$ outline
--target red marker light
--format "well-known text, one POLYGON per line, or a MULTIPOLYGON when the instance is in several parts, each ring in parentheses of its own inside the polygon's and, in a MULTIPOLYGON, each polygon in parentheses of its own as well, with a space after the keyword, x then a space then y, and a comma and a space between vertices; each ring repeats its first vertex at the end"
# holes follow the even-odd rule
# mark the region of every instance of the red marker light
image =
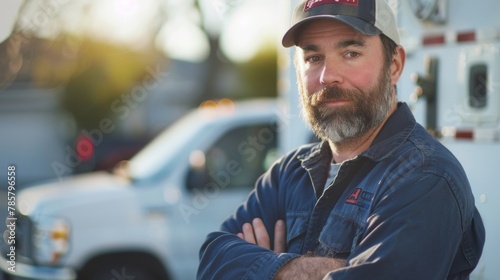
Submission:
POLYGON ((78 156, 82 161, 86 161, 91 159, 94 153, 95 148, 94 145, 91 140, 87 137, 82 135, 77 139, 76 144, 76 151, 78 156))

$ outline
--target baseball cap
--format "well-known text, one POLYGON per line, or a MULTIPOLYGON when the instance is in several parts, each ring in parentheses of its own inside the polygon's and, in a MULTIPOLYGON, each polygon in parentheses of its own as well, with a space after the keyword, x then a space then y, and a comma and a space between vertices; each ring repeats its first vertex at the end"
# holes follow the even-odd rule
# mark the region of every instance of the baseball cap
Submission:
POLYGON ((337 20, 346 24, 358 31, 366 35, 378 35, 383 34, 400 46, 400 39, 395 17, 393 10, 385 0, 304 0, 295 7, 292 19, 292 26, 285 34, 282 40, 282 46, 287 47, 295 46, 298 32, 304 24, 316 19, 325 18, 329 18, 337 20))

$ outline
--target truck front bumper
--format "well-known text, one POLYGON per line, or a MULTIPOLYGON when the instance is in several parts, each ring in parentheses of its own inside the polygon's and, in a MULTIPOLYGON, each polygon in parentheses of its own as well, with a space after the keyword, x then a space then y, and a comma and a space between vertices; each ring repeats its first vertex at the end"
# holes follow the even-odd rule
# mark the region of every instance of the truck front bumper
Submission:
POLYGON ((76 273, 72 269, 59 267, 47 267, 35 266, 21 263, 16 261, 14 268, 10 265, 8 260, 4 256, 0 256, 0 269, 4 275, 9 275, 10 278, 19 279, 50 280, 76 280, 76 273))

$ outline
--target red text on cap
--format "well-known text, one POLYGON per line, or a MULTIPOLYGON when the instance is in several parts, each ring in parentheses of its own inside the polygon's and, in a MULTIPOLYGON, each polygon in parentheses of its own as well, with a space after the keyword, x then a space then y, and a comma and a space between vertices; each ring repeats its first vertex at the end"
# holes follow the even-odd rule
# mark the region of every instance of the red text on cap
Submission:
POLYGON ((325 4, 345 4, 353 6, 358 6, 358 1, 360 0, 309 0, 305 3, 304 10, 306 11, 314 7, 325 4))

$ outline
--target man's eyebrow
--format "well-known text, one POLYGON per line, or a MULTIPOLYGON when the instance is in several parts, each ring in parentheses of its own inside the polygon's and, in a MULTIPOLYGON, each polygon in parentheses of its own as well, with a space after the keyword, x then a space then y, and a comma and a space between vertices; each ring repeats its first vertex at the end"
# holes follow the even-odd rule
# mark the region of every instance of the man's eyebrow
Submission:
POLYGON ((303 52, 313 52, 318 50, 319 49, 318 46, 311 44, 307 44, 309 45, 299 46, 301 45, 297 46, 303 50, 303 52))
POLYGON ((337 42, 337 47, 340 48, 345 48, 351 46, 365 47, 366 45, 366 44, 365 40, 361 40, 351 39, 353 40, 348 40, 342 41, 338 43, 337 42))
MULTIPOLYGON (((366 47, 366 41, 362 39, 349 39, 351 40, 346 40, 338 42, 335 46, 340 49, 345 48, 351 46, 366 47)), ((313 52, 319 50, 318 46, 314 44, 307 44, 305 45, 298 45, 298 47, 302 49, 305 52, 313 52)))

